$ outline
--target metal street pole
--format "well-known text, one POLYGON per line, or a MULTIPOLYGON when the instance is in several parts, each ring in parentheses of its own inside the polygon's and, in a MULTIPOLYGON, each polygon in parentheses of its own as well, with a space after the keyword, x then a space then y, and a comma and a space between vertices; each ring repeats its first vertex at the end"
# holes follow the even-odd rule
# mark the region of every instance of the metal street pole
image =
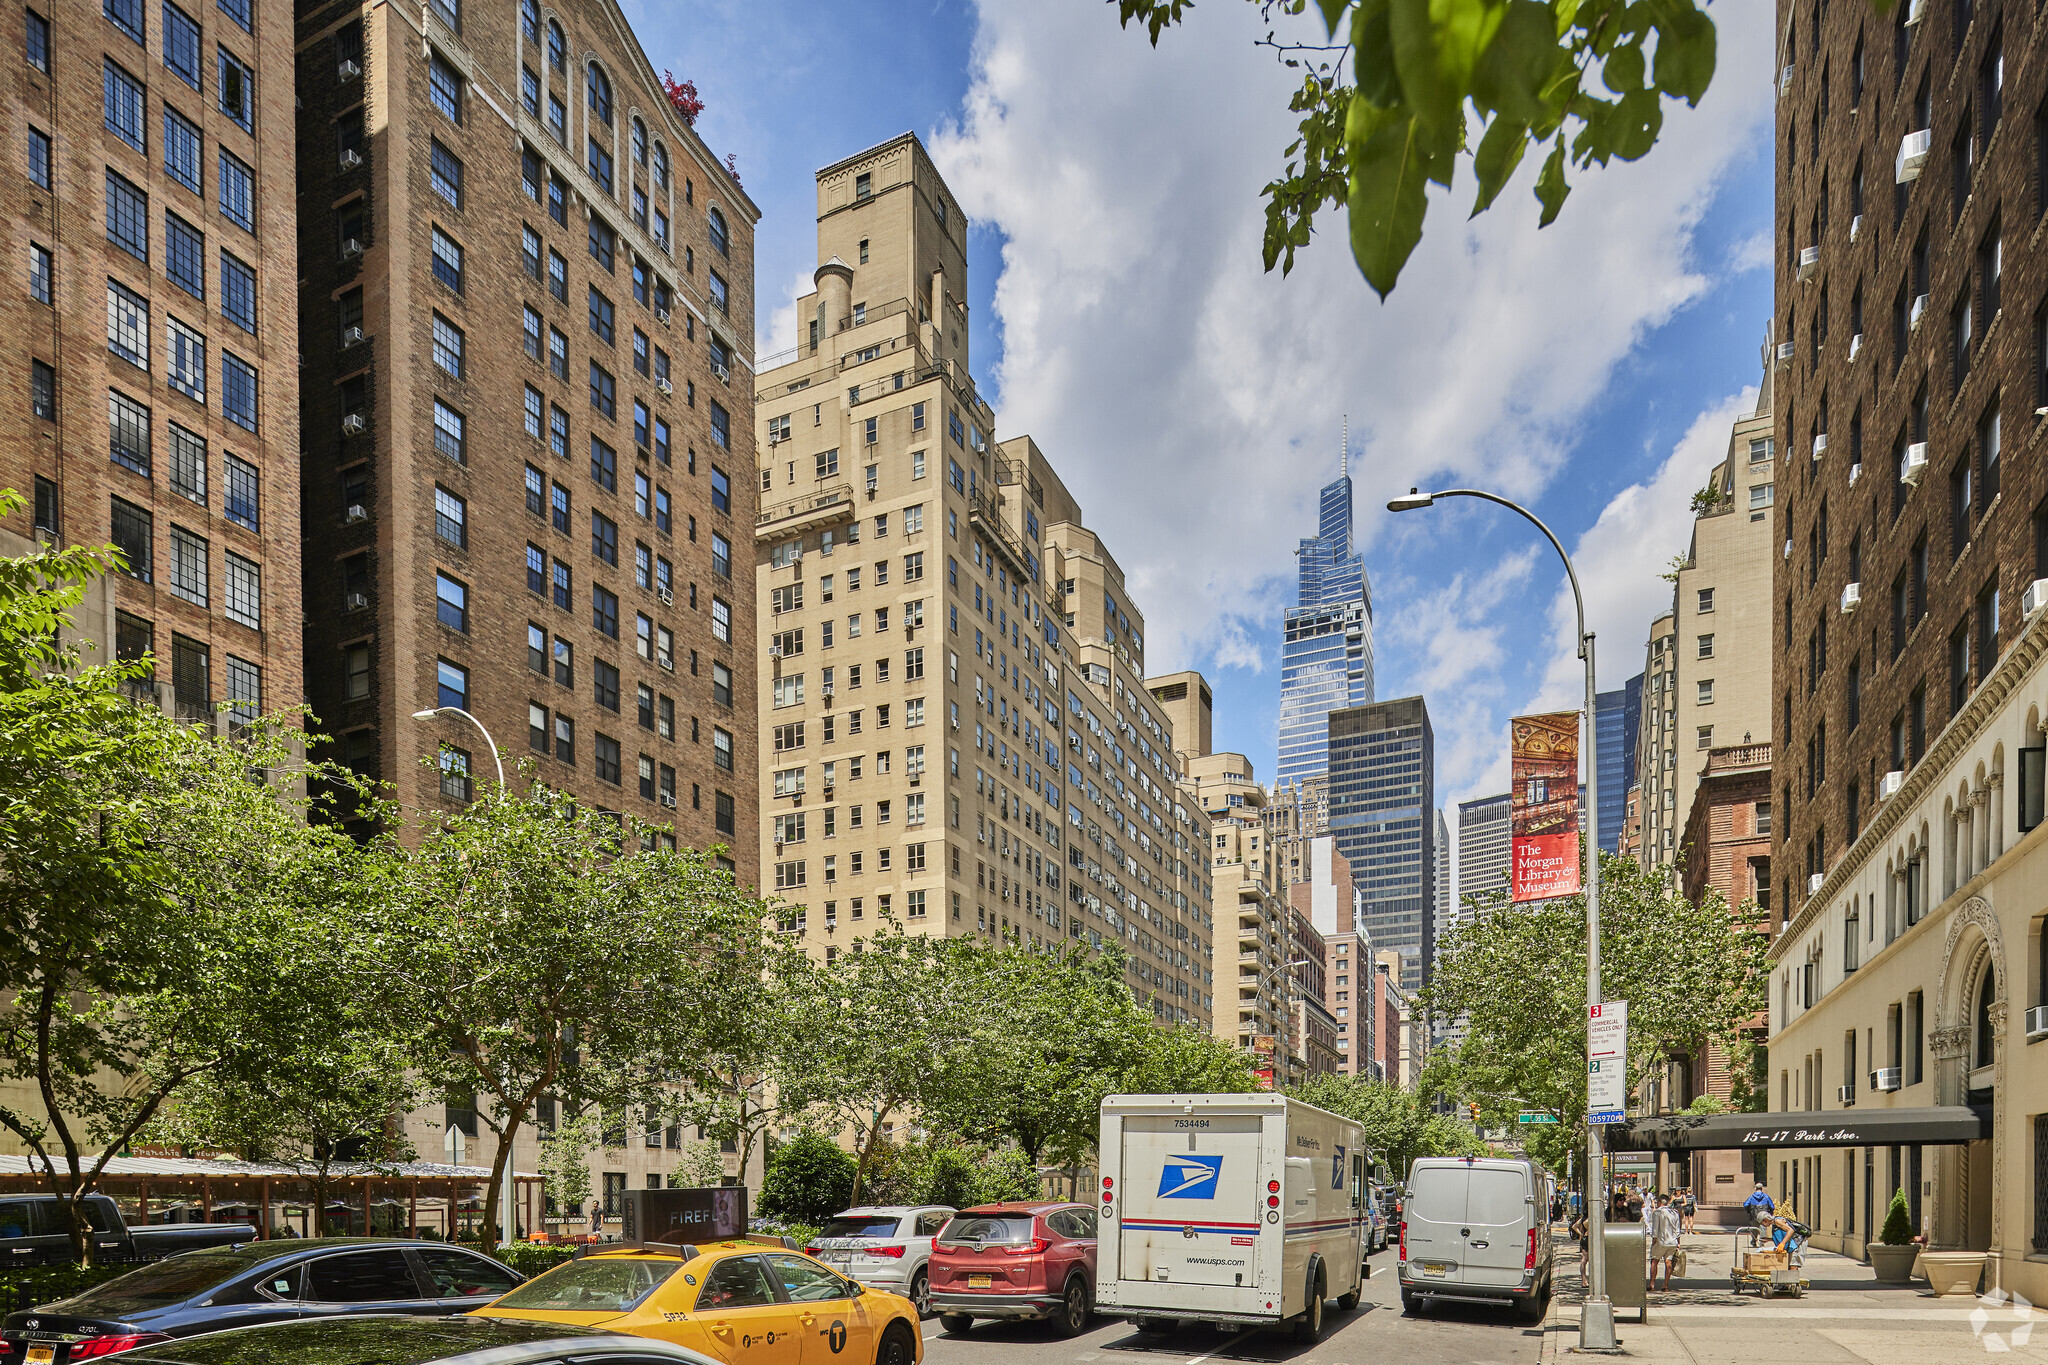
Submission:
MULTIPOLYGON (((516 1241, 516 1221, 514 1163, 508 1142, 501 1179, 500 1198, 500 1225, 501 1243, 508 1246, 516 1241)), ((460 716, 475 727, 483 737, 493 757, 497 775, 499 796, 502 801, 507 793, 501 757, 492 737, 482 722, 466 709, 445 706, 414 712, 413 719, 425 721, 448 715, 460 716)))
MULTIPOLYGON (((1584 664, 1584 708, 1581 725, 1586 774, 1587 879, 1586 884, 1587 944, 1587 1004, 1601 1004, 1600 910, 1599 906, 1598 757, 1594 634, 1587 629, 1582 592, 1572 562, 1557 537, 1542 520, 1516 502, 1482 490, 1451 489, 1423 495, 1412 487, 1409 495, 1388 501, 1389 511, 1418 510, 1432 505, 1439 497, 1472 496, 1512 510, 1537 527, 1561 557, 1574 595, 1579 643, 1578 653, 1584 664)), ((1614 1332, 1613 1306, 1607 1294, 1604 1242, 1606 1183, 1599 1124, 1588 1123, 1586 1146, 1587 1243, 1583 1249, 1587 1296, 1581 1312, 1581 1351, 1613 1351, 1618 1347, 1614 1332)))

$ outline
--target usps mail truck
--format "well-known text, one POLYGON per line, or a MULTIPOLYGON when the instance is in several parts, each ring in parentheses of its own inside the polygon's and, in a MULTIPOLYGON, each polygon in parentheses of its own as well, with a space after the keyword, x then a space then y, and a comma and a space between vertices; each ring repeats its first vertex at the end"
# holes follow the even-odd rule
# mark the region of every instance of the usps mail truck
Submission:
POLYGON ((1182 1320, 1241 1326, 1291 1324, 1298 1337, 1313 1342, 1322 1332, 1325 1300, 1334 1296, 1344 1309, 1357 1307, 1365 1278, 1369 1158, 1357 1123, 1277 1094, 1245 1095, 1122 1095, 1105 1098, 1101 1108, 1097 1312, 1129 1320, 1142 1331, 1165 1332, 1182 1320))

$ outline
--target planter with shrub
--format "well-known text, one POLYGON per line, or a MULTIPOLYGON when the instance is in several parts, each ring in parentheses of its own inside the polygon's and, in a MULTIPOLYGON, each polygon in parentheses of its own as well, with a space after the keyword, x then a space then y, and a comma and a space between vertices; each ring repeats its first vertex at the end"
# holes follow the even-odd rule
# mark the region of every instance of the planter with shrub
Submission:
POLYGON ((1893 1193, 1877 1242, 1868 1247, 1868 1256, 1879 1283, 1903 1284, 1910 1282, 1912 1267, 1919 1248, 1915 1244, 1906 1198, 1902 1189, 1893 1193))

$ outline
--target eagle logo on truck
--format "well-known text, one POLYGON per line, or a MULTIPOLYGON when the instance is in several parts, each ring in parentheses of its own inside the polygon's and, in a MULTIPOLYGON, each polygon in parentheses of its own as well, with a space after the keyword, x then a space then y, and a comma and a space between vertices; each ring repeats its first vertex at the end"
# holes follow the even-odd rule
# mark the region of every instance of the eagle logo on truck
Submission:
POLYGON ((1161 1198, 1214 1199, 1222 1156, 1190 1155, 1176 1154, 1166 1158, 1156 1196, 1161 1198))

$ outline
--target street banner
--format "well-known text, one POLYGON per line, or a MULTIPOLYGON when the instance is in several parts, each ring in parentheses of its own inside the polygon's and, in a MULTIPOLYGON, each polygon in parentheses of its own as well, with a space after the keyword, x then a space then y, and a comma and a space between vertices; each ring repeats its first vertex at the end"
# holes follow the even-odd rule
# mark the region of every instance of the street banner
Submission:
POLYGON ((1568 712, 1512 718, 1511 724, 1511 808, 1512 900, 1518 903, 1568 896, 1580 890, 1579 713, 1568 712))

